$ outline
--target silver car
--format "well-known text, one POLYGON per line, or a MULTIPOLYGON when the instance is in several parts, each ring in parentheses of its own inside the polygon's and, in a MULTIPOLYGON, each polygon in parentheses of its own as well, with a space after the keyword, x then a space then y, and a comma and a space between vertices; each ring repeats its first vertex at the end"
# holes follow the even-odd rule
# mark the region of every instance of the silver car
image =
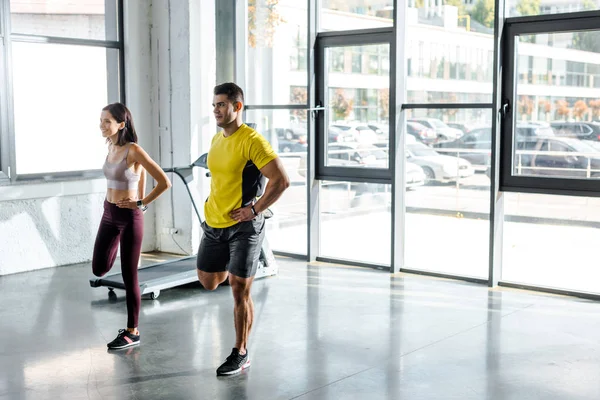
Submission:
POLYGON ((426 176, 428 182, 434 181, 441 182, 452 182, 460 179, 469 177, 474 174, 474 169, 471 163, 465 159, 449 156, 439 154, 433 149, 422 143, 414 142, 416 143, 407 143, 406 148, 407 160, 420 166, 423 170, 426 176))

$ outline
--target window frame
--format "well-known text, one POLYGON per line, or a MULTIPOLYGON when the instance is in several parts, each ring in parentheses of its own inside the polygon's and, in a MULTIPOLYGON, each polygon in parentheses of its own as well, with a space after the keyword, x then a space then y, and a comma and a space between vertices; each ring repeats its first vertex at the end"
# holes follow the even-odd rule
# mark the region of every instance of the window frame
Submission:
POLYGON ((15 153, 11 149, 11 121, 9 117, 12 113, 9 100, 12 97, 9 91, 10 87, 8 79, 10 72, 8 58, 9 28, 10 18, 8 1, 0 0, 0 185, 10 183, 11 153, 15 153))
MULTIPOLYGON (((390 60, 395 59, 395 40, 393 27, 362 30, 340 31, 330 32, 321 32, 317 34, 315 46, 315 71, 316 81, 315 88, 317 104, 325 105, 328 94, 323 89, 327 87, 326 76, 327 68, 325 54, 327 49, 345 47, 351 48, 355 46, 372 45, 388 45, 390 50, 390 60)), ((394 161, 394 151, 388 151, 388 168, 335 167, 327 165, 325 125, 325 118, 315 118, 315 124, 316 138, 315 142, 316 162, 315 179, 326 181, 360 182, 392 184, 392 168, 394 161)), ((390 96, 389 121, 395 121, 395 97, 393 93, 393 66, 390 64, 389 83, 390 96)), ((389 123, 389 149, 394 149, 394 128, 392 123, 389 123)))
POLYGON ((108 93, 115 92, 121 103, 126 104, 125 87, 124 20, 124 7, 123 0, 114 0, 116 20, 112 21, 105 21, 105 25, 116 24, 117 40, 102 40, 38 35, 18 33, 11 33, 10 25, 11 23, 10 0, 0 0, 0 66, 2 70, 0 76, 0 185, 42 182, 53 182, 99 178, 103 176, 101 169, 35 173, 31 174, 19 174, 16 165, 16 157, 14 119, 12 83, 12 63, 11 50, 12 42, 23 42, 98 47, 117 50, 117 60, 111 60, 111 66, 108 71, 108 93))
POLYGON ((519 80, 518 72, 515 68, 518 57, 516 53, 516 37, 521 35, 547 34, 580 31, 600 31, 600 11, 588 11, 576 13, 558 14, 506 18, 502 38, 503 57, 502 64, 502 86, 501 90, 502 106, 500 110, 502 115, 500 149, 500 190, 506 192, 529 193, 600 197, 600 180, 569 178, 555 178, 513 175, 513 162, 514 134, 516 130, 516 114, 514 105, 518 103, 517 90, 517 84, 519 80))

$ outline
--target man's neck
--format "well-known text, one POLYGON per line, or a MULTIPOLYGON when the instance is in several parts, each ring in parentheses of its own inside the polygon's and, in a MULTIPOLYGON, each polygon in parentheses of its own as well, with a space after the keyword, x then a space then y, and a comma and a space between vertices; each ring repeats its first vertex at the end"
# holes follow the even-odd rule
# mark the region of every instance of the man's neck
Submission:
POLYGON ((240 128, 243 123, 241 120, 236 119, 236 120, 224 127, 223 128, 224 136, 227 137, 231 136, 233 134, 240 128))

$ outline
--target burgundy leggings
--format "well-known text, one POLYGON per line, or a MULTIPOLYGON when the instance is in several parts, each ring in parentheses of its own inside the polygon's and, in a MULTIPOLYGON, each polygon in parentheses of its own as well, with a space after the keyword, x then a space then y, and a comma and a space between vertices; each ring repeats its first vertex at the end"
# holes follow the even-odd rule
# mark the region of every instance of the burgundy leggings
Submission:
POLYGON ((116 258, 118 246, 120 242, 121 266, 123 280, 125 287, 128 318, 127 323, 127 328, 137 328, 141 300, 140 289, 138 281, 138 264, 140 256, 143 236, 143 213, 137 209, 120 208, 104 200, 104 210, 95 243, 92 262, 92 268, 94 275, 100 277, 106 274, 112 267, 116 258))

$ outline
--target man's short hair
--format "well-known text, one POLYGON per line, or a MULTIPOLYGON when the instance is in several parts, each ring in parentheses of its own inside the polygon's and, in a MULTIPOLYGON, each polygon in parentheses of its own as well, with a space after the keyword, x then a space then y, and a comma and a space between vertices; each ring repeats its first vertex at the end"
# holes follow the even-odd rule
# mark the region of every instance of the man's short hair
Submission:
POLYGON ((236 83, 228 82, 215 86, 214 91, 214 96, 223 94, 227 95, 228 100, 232 102, 232 103, 237 102, 244 102, 244 96, 243 91, 236 83))

